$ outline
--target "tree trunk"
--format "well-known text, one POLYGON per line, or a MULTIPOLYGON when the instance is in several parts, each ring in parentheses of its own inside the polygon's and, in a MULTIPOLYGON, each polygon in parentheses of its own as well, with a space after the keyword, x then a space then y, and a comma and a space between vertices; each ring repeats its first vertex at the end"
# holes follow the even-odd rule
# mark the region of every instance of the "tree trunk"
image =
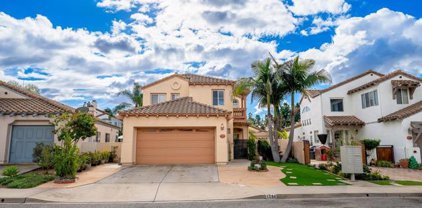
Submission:
POLYGON ((293 140, 294 136, 294 128, 295 124, 294 119, 295 112, 294 97, 294 93, 291 93, 291 109, 290 120, 291 124, 289 135, 289 139, 288 144, 281 160, 281 162, 286 162, 290 154, 292 147, 293 140))
POLYGON ((267 96, 267 107, 268 115, 267 113, 268 119, 268 125, 269 129, 268 134, 271 147, 271 151, 272 153, 273 159, 275 162, 279 162, 280 160, 279 152, 278 149, 278 145, 274 137, 273 130, 273 119, 271 114, 270 107, 269 96, 267 96))

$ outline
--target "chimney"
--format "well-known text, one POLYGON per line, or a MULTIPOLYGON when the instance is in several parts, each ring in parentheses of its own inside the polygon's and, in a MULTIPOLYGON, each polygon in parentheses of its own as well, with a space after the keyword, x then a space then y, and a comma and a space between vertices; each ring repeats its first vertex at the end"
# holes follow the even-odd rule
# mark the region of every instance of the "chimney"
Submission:
POLYGON ((96 116, 96 112, 97 106, 96 100, 92 100, 91 102, 88 102, 89 113, 93 115, 94 117, 96 116))

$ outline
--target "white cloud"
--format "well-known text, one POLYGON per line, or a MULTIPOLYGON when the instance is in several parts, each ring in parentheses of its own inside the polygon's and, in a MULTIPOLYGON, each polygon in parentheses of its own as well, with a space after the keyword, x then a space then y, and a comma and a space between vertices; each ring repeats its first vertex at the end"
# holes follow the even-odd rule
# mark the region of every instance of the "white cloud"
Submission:
POLYGON ((340 14, 346 13, 351 7, 351 5, 347 3, 343 0, 292 0, 293 4, 293 5, 288 8, 294 13, 294 14, 304 16, 309 15, 313 15, 321 13, 340 14))
POLYGON ((319 67, 324 68, 331 72, 337 80, 341 80, 349 76, 369 69, 373 69, 385 73, 400 68, 415 74, 422 74, 422 59, 420 55, 422 52, 422 42, 420 36, 422 33, 422 20, 405 14, 387 9, 381 9, 376 12, 363 17, 355 17, 347 19, 339 20, 331 43, 324 44, 318 49, 310 49, 299 54, 304 58, 312 58, 316 60, 319 67))

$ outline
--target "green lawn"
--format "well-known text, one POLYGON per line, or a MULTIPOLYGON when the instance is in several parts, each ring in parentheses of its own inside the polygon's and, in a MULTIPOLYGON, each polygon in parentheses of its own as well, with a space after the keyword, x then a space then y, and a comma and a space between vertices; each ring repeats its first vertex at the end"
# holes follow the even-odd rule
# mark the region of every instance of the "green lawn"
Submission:
POLYGON ((392 182, 389 180, 372 180, 374 181, 369 181, 369 182, 379 185, 392 185, 392 182))
POLYGON ((267 165, 282 167, 281 171, 287 176, 280 181, 289 186, 326 186, 345 185, 345 183, 341 182, 339 177, 325 171, 320 170, 313 167, 296 163, 278 163, 267 161, 267 165))
POLYGON ((54 179, 55 177, 51 175, 46 175, 34 173, 27 173, 29 174, 25 174, 12 177, 8 177, 0 178, 0 186, 3 186, 9 188, 19 188, 17 189, 30 188, 35 187, 41 184, 45 183, 54 179))
POLYGON ((403 180, 399 181, 393 181, 397 184, 405 186, 422 186, 422 182, 418 181, 412 181, 403 180))

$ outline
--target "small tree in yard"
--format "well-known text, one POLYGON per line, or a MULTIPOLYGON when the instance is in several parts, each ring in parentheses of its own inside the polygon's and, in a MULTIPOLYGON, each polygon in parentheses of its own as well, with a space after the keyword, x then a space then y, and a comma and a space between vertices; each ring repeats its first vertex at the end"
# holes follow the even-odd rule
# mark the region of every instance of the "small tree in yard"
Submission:
POLYGON ((247 142, 248 154, 248 159, 250 160, 254 160, 256 156, 256 136, 252 133, 254 132, 249 131, 249 138, 247 142))
POLYGON ((97 131, 95 125, 96 119, 91 115, 86 113, 78 112, 73 114, 63 114, 55 118, 54 123, 56 127, 55 132, 58 138, 62 143, 62 146, 56 146, 54 152, 54 166, 57 176, 61 179, 74 179, 79 166, 79 150, 76 144, 79 140, 83 140, 89 137, 96 135, 97 131))

